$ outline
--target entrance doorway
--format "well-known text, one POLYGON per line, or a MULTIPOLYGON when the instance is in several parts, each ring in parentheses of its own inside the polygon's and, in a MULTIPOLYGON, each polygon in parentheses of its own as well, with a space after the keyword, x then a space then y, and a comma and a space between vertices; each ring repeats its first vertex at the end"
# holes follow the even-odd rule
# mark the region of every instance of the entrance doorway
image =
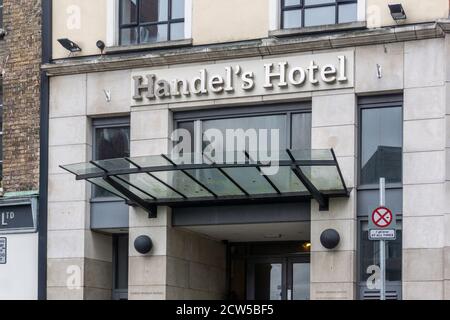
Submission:
POLYGON ((310 300, 310 245, 308 241, 301 242, 279 243, 247 244, 231 245, 230 288, 230 294, 232 299, 241 300, 310 300))
POLYGON ((250 259, 248 263, 247 286, 247 298, 250 300, 309 300, 310 296, 310 262, 308 256, 295 258, 255 259, 250 259))

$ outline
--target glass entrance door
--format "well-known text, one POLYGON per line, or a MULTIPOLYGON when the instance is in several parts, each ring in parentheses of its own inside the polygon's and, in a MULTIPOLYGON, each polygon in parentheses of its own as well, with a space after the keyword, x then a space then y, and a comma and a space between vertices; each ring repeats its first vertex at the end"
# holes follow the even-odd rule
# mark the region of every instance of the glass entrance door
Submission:
POLYGON ((309 257, 305 257, 287 258, 253 258, 248 261, 247 273, 247 298, 250 300, 310 300, 310 266, 309 257))
POLYGON ((288 279, 287 300, 310 300, 310 264, 309 259, 301 258, 295 258, 293 259, 288 259, 288 279))

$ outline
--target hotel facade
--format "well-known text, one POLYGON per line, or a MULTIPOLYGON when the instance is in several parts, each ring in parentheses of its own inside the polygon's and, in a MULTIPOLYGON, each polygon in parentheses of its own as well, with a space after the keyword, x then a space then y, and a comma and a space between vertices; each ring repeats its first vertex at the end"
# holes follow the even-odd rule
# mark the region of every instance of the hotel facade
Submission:
POLYGON ((46 233, 46 275, 38 280, 48 299, 140 299, 157 300, 192 299, 277 300, 379 299, 378 279, 379 243, 368 238, 368 222, 379 203, 379 178, 386 178, 386 206, 396 215, 396 240, 386 243, 386 298, 391 299, 450 299, 450 134, 449 1, 321 0, 58 0, 45 3, 48 60, 41 66, 49 85, 48 102, 42 107, 49 123, 43 139, 48 148, 46 207, 38 213, 47 217, 46 233))

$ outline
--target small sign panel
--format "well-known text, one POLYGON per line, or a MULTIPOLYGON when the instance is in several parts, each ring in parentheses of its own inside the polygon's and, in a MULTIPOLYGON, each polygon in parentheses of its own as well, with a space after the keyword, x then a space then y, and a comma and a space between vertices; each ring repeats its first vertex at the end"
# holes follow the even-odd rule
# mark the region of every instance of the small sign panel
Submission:
POLYGON ((32 230, 36 229, 35 218, 33 212, 33 207, 31 202, 27 204, 20 204, 5 206, 0 206, 0 233, 19 231, 32 230))
POLYGON ((0 265, 2 264, 6 264, 7 260, 7 239, 5 238, 0 238, 0 265))
POLYGON ((391 229, 387 229, 389 230, 370 230, 369 233, 369 239, 372 240, 396 240, 396 231, 391 229))
POLYGON ((373 212, 369 220, 369 240, 388 240, 396 240, 396 215, 389 209, 385 207, 377 207, 373 212))

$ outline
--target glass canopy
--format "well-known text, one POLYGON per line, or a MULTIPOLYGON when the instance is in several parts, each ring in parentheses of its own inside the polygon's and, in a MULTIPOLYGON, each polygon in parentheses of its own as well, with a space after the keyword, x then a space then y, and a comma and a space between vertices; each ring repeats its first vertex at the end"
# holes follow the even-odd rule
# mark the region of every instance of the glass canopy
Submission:
POLYGON ((75 175, 77 180, 85 180, 125 200, 128 204, 138 206, 146 210, 151 217, 155 217, 157 206, 191 206, 213 204, 226 204, 293 201, 313 198, 318 201, 321 210, 328 210, 328 199, 332 197, 348 197, 349 193, 333 150, 288 150, 265 152, 237 152, 217 153, 213 155, 201 154, 166 155, 113 159, 61 166, 65 170, 75 175))

